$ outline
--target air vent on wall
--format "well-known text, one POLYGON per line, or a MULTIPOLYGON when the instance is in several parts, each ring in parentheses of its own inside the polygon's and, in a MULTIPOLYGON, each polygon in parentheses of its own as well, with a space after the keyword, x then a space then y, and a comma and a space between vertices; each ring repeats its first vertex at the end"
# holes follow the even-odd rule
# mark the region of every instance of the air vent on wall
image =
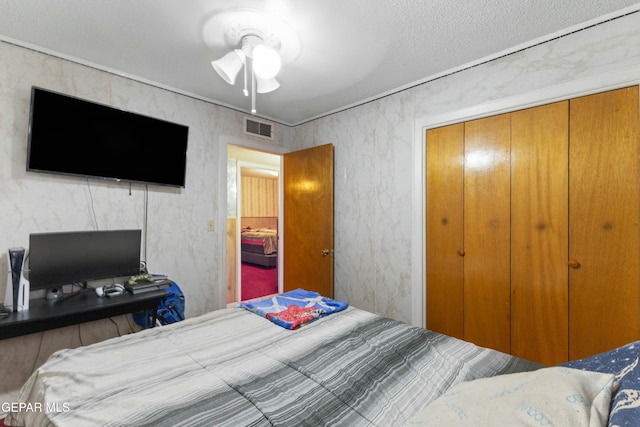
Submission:
POLYGON ((245 117, 244 133, 256 136, 273 140, 273 124, 265 121, 257 120, 255 118, 245 117))

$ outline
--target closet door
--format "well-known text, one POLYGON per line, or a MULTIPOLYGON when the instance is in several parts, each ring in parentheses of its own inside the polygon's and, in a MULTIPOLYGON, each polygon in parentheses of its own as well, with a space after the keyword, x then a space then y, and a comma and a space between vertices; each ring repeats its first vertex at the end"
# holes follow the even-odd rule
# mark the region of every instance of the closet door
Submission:
POLYGON ((570 103, 570 275, 570 359, 580 358, 610 349, 640 339, 640 240, 638 222, 640 218, 640 148, 638 86, 574 99, 570 103))
POLYGON ((510 115, 506 114, 465 123, 464 174, 464 339, 479 345, 510 353, 510 145, 510 115))
POLYGON ((568 279, 566 258, 568 244, 568 101, 512 112, 511 165, 512 169, 511 214, 511 274, 512 354, 527 359, 550 365, 566 362, 568 355, 568 279))
POLYGON ((426 138, 426 284, 427 329, 463 339, 463 174, 464 152, 464 124, 457 124, 427 131, 426 138))

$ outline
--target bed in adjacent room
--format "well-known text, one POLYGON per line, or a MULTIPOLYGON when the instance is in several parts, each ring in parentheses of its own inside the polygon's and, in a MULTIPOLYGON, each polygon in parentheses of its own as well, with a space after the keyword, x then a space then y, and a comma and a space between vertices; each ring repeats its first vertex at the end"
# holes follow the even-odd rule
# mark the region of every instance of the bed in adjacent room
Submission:
MULTIPOLYGON (((623 362, 613 365, 607 363, 608 355, 599 356, 599 370, 612 372, 618 376, 580 370, 591 366, 585 360, 572 367, 543 368, 539 365, 453 338, 376 315, 317 295, 279 295, 299 302, 272 297, 244 307, 224 309, 178 323, 146 330, 77 349, 60 350, 35 371, 23 388, 16 404, 41 410, 14 410, 6 420, 7 425, 48 426, 121 426, 125 425, 148 426, 367 426, 432 425, 424 417, 475 415, 473 408, 465 409, 464 395, 470 390, 457 388, 478 384, 479 391, 502 387, 503 392, 481 397, 472 394, 471 403, 487 397, 495 404, 498 396, 515 395, 525 382, 539 387, 545 396, 554 396, 565 406, 567 392, 574 396, 572 406, 586 418, 609 417, 609 403, 621 415, 638 414, 637 404, 621 398, 632 394, 634 383, 618 386, 612 381, 638 377, 637 360, 640 350, 634 343, 614 355, 623 362), (545 376, 562 382, 564 389, 546 386, 545 376), (446 399, 455 397, 463 400, 449 404, 446 399), (593 413, 596 406, 607 414, 593 413), (305 317, 303 322, 288 322, 305 317)), ((530 417, 531 409, 524 408, 505 415, 530 417)), ((620 417, 609 427, 626 425, 620 417)), ((503 416, 497 411, 491 416, 503 416)))
POLYGON ((267 228, 243 228, 241 232, 241 259, 243 263, 249 263, 258 265, 269 268, 277 266, 277 259, 278 237, 276 229, 267 228))

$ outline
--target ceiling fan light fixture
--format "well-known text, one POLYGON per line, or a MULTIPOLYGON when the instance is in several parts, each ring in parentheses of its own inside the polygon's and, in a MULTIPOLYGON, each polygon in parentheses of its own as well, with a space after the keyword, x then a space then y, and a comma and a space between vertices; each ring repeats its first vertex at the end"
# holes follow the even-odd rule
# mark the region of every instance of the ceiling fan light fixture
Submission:
POLYGON ((230 52, 229 52, 219 59, 211 62, 211 64, 214 69, 220 76, 226 82, 231 85, 235 85, 235 80, 238 73, 243 66, 246 58, 245 53, 241 50, 236 49, 230 52))
POLYGON ((256 89, 257 93, 268 93, 273 91, 279 88, 280 86, 279 82, 274 78, 265 79, 260 77, 256 73, 256 81, 257 85, 256 89))
POLYGON ((231 85, 235 85, 235 80, 241 68, 244 68, 244 86, 243 93, 246 97, 251 93, 251 113, 256 115, 255 98, 256 93, 266 93, 271 92, 279 88, 280 84, 275 78, 281 67, 281 58, 277 51, 264 45, 263 38, 255 35, 249 34, 242 38, 242 45, 241 49, 235 49, 229 52, 219 59, 211 62, 211 65, 224 81, 231 85), (247 88, 249 78, 251 85, 251 91, 247 88), (248 66, 250 66, 250 77, 248 74, 248 66), (248 57, 251 61, 247 61, 248 57))
POLYGON ((243 68, 244 83, 242 93, 251 98, 251 113, 256 114, 255 102, 257 94, 269 93, 278 89, 281 85, 275 78, 282 67, 297 59, 301 51, 301 41, 296 31, 281 16, 267 13, 262 10, 244 9, 226 10, 214 14, 203 24, 202 35, 207 45, 220 54, 226 51, 225 55, 211 64, 224 81, 231 85, 235 84, 236 74, 243 68), (235 52, 235 58, 230 52, 235 52))
POLYGON ((275 50, 268 47, 263 44, 257 44, 253 49, 253 65, 256 76, 265 79, 270 79, 275 77, 281 69, 281 59, 279 54, 275 50))

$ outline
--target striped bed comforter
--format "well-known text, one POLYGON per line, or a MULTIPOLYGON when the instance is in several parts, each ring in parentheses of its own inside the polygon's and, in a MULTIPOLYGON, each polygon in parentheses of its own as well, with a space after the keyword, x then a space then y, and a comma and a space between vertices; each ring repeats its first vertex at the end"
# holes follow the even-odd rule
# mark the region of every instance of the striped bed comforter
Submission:
POLYGON ((20 402, 25 403, 22 409, 10 413, 6 421, 8 425, 47 426, 321 426, 399 426, 455 383, 466 380, 534 369, 538 366, 501 353, 350 307, 295 330, 284 329, 259 316, 241 308, 219 310, 197 318, 120 337, 85 347, 58 351, 32 375, 21 391, 20 402))

